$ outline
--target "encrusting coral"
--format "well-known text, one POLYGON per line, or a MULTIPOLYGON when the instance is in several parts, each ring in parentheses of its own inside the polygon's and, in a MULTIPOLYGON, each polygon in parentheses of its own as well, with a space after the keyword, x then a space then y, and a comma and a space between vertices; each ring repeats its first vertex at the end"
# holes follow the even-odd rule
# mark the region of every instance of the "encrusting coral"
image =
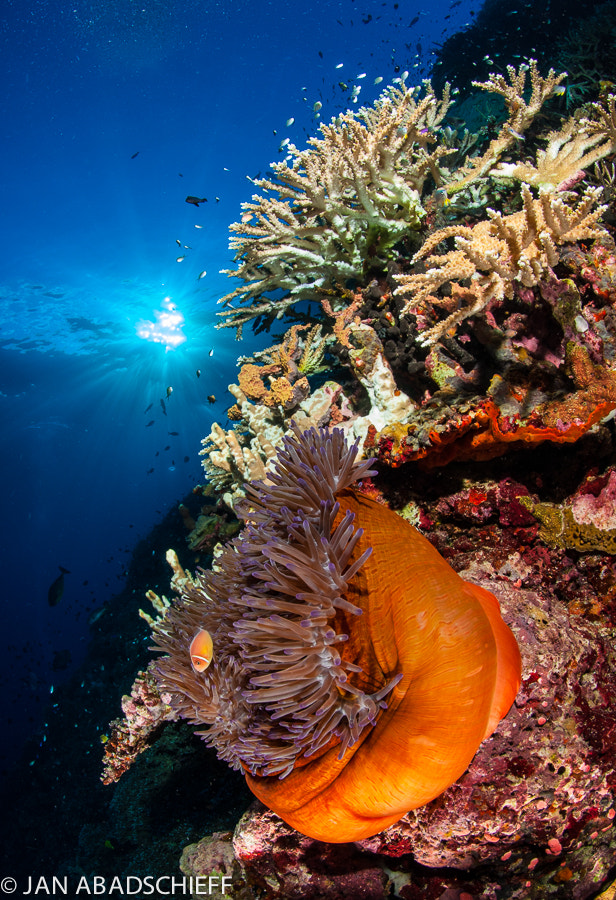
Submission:
POLYGON ((209 729, 200 733, 230 765, 244 770, 250 789, 285 820, 307 835, 339 843, 378 833, 409 810, 429 802, 460 776, 484 739, 492 733, 512 703, 520 682, 520 654, 514 638, 502 619, 494 595, 460 579, 419 532, 389 509, 349 488, 372 473, 371 461, 357 462, 357 444, 349 448, 340 430, 296 431, 285 440, 266 482, 251 483, 239 514, 246 520, 245 530, 219 553, 212 570, 191 577, 175 569, 174 582, 182 598, 164 609, 153 627, 154 642, 165 655, 150 669, 172 713, 209 729), (195 654, 196 643, 213 648, 211 664, 195 654))
POLYGON ((603 477, 590 476, 570 500, 560 505, 546 502, 533 502, 530 497, 522 498, 520 502, 540 521, 539 536, 551 546, 583 551, 598 550, 612 555, 616 554, 616 470, 612 468, 603 477))

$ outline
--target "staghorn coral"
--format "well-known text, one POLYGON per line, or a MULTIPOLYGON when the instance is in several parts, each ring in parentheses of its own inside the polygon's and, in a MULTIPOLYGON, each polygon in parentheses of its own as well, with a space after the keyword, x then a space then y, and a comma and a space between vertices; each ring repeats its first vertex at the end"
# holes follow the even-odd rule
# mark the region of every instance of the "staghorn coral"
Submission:
MULTIPOLYGON (((340 313, 332 287, 351 279, 361 279, 371 267, 383 270, 394 246, 403 239, 414 242, 423 220, 438 198, 459 212, 470 204, 476 211, 485 207, 489 194, 499 196, 498 181, 514 179, 550 191, 565 190, 585 176, 583 170, 612 152, 616 146, 616 116, 613 96, 588 108, 590 118, 574 116, 545 136, 547 148, 538 152, 535 166, 528 161, 502 159, 511 155, 547 100, 557 90, 566 73, 540 75, 534 59, 516 69, 509 65, 506 76, 492 73, 487 81, 475 85, 503 97, 509 116, 481 156, 475 155, 475 145, 466 139, 466 152, 451 147, 452 130, 442 124, 450 104, 448 88, 439 101, 427 81, 421 98, 416 89, 389 87, 372 107, 346 113, 330 124, 321 126, 322 137, 309 139, 309 148, 302 151, 291 145, 291 160, 273 165, 274 179, 254 182, 266 192, 245 205, 242 220, 232 225, 231 247, 241 265, 227 274, 241 278, 243 283, 219 301, 227 308, 218 314, 226 320, 216 327, 237 327, 239 337, 244 323, 258 317, 279 318, 299 299, 335 297, 330 316, 340 313), (463 159, 462 165, 450 171, 441 160, 458 152, 463 159), (274 290, 284 290, 284 297, 267 297, 274 290), (435 141, 439 143, 430 153, 427 147, 435 141)), ((480 285, 456 289, 457 302, 472 315, 501 290, 499 279, 493 276, 480 285)))
POLYGON ((615 96, 609 95, 604 104, 597 102, 590 105, 589 110, 593 115, 591 119, 577 115, 571 116, 558 130, 550 132, 545 138, 547 149, 538 151, 535 166, 529 163, 501 163, 489 173, 497 177, 513 178, 544 190, 559 191, 568 189, 574 184, 585 177, 585 170, 616 150, 616 121, 615 96))
POLYGON ((486 82, 474 81, 473 85, 482 89, 502 96, 506 106, 508 115, 507 119, 484 153, 479 157, 473 157, 457 172, 446 188, 448 195, 455 194, 466 188, 470 183, 486 176, 492 171, 501 157, 521 140, 546 101, 566 77, 566 73, 557 74, 551 68, 545 78, 539 74, 536 61, 531 58, 528 65, 522 64, 517 70, 512 66, 507 66, 508 82, 504 75, 492 73, 486 82), (528 71, 530 74, 531 93, 527 100, 525 94, 528 71))
POLYGON ((453 282, 452 292, 453 310, 444 319, 421 333, 419 342, 430 346, 465 319, 482 311, 491 303, 512 295, 515 283, 532 288, 548 275, 559 259, 559 248, 562 244, 600 237, 607 233, 598 221, 606 207, 597 206, 599 190, 589 188, 574 208, 549 194, 541 194, 534 200, 528 185, 522 185, 523 208, 520 212, 505 216, 493 210, 488 210, 489 220, 480 222, 472 228, 461 225, 453 225, 435 232, 415 255, 414 261, 426 258, 427 272, 394 276, 399 285, 395 292, 397 296, 409 297, 403 312, 427 315, 437 306, 447 305, 433 293, 448 282, 453 282), (440 244, 453 236, 457 249, 440 254, 431 254, 440 244), (466 280, 470 281, 468 288, 459 283, 466 280))
POLYGON ((308 140, 309 148, 302 151, 290 144, 291 162, 272 163, 273 178, 254 181, 265 193, 244 204, 242 220, 231 225, 231 247, 240 266, 226 273, 245 282, 218 302, 229 308, 218 314, 226 319, 216 327, 237 327, 270 310, 279 316, 292 304, 334 283, 361 276, 372 257, 383 260, 389 249, 411 230, 418 230, 424 213, 419 197, 428 174, 437 177, 437 159, 449 150, 444 146, 428 153, 428 145, 434 141, 433 133, 444 117, 450 104, 448 88, 439 100, 427 81, 421 97, 417 88, 390 87, 372 107, 342 114, 335 122, 320 127, 322 137, 308 140), (279 289, 289 292, 275 303, 262 299, 266 292, 279 289))
POLYGON ((584 169, 591 166, 613 151, 615 146, 611 141, 603 141, 604 134, 590 133, 579 126, 580 122, 572 116, 558 131, 550 132, 546 138, 548 144, 545 150, 538 150, 535 166, 527 162, 506 163, 502 162, 490 172, 493 176, 501 178, 512 178, 544 190, 563 191, 585 177, 584 169))

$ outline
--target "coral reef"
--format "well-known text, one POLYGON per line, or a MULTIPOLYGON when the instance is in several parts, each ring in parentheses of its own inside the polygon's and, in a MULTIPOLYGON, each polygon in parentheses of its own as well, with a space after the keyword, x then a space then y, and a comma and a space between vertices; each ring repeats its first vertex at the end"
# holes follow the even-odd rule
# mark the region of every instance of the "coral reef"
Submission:
POLYGON ((238 326, 255 317, 282 317, 301 296, 319 300, 324 316, 316 357, 344 367, 335 383, 313 389, 310 372, 300 362, 313 338, 302 338, 297 324, 283 337, 281 345, 243 363, 229 416, 238 423, 230 432, 215 423, 202 452, 206 474, 232 505, 251 478, 264 478, 276 447, 294 419, 300 427, 341 425, 384 464, 396 466, 420 458, 426 466, 444 465, 454 459, 487 459, 526 444, 572 442, 599 425, 615 410, 616 257, 610 231, 603 224, 605 188, 588 184, 587 167, 611 154, 616 146, 616 100, 609 93, 563 121, 552 110, 548 129, 536 127, 548 100, 560 92, 565 73, 542 76, 533 60, 474 85, 505 103, 505 119, 489 141, 463 139, 464 151, 456 150, 447 117, 451 100, 447 90, 440 101, 427 83, 421 95, 401 82, 385 91, 375 104, 321 127, 323 136, 275 167, 278 181, 262 181, 267 194, 278 191, 278 200, 255 195, 243 221, 234 225, 241 267, 234 272, 245 283, 224 299, 226 324, 238 326), (411 217, 401 201, 395 214, 385 201, 384 182, 397 192, 403 180, 418 202, 411 217), (307 261, 303 227, 315 216, 321 225, 311 237, 321 248, 307 261), (536 148, 534 164, 519 154, 520 140, 529 133, 536 148), (352 232, 352 251, 363 263, 345 269, 349 251, 341 236, 352 232), (343 286, 352 273, 354 287, 343 286))
MULTIPOLYGON (((256 804, 239 824, 233 836, 217 834, 186 849, 182 871, 198 875, 214 864, 231 877, 237 897, 420 897, 540 900, 550 895, 586 900, 605 882, 616 857, 616 709, 616 567, 616 476, 613 459, 616 394, 616 250, 612 240, 616 98, 604 84, 597 101, 569 114, 574 85, 552 69, 543 77, 532 61, 473 84, 506 107, 499 120, 471 135, 449 127, 450 89, 389 87, 373 107, 337 117, 302 151, 292 145, 231 228, 240 286, 223 298, 222 327, 291 319, 296 323, 273 346, 241 360, 228 431, 216 422, 201 451, 210 485, 245 521, 243 533, 216 554, 212 570, 189 576, 173 558, 175 603, 154 595, 158 619, 149 618, 164 656, 137 686, 129 724, 114 729, 106 780, 125 769, 159 723, 178 714, 200 725, 221 758, 244 771, 252 791, 307 838, 256 804), (496 656, 509 671, 494 709, 483 696, 473 739, 444 779, 433 778, 433 759, 403 757, 424 703, 415 704, 399 729, 394 716, 406 710, 406 684, 397 680, 410 664, 397 627, 385 633, 400 608, 414 609, 410 582, 427 583, 430 553, 408 519, 464 580, 446 581, 471 598, 469 647, 479 632, 480 608, 491 624, 496 656), (522 649, 522 689, 506 716, 516 682, 514 657, 491 592, 522 649), (213 638, 214 660, 191 665, 190 646, 206 630, 213 638), (541 476, 528 474, 548 444, 552 455, 541 476), (418 760, 429 784, 404 781, 418 760), (360 457, 373 453, 380 467, 377 480, 360 457), (597 469, 596 449, 611 455, 605 471, 597 469), (343 434, 357 442, 346 464, 343 434), (305 314, 292 306, 304 298, 316 301, 305 314), (323 429, 318 437, 299 437, 312 425, 323 429), (140 712, 141 691, 147 689, 148 715, 140 712)), ((457 746, 468 723, 445 714, 447 743, 457 746)), ((494 662, 473 650, 489 683, 494 662)), ((443 653, 436 634, 450 633, 441 620, 428 655, 443 653)))
POLYGON ((258 402, 251 402, 238 385, 230 385, 229 390, 236 400, 232 415, 239 420, 238 427, 226 431, 217 423, 213 423, 210 434, 202 441, 203 447, 199 454, 204 457, 203 468, 210 483, 220 493, 225 503, 232 507, 244 497, 245 484, 253 480, 263 480, 267 478, 268 468, 285 434, 289 433, 293 421, 299 428, 320 427, 326 424, 338 424, 353 414, 348 409, 348 402, 340 385, 332 381, 328 381, 295 407, 286 410, 280 405, 268 405, 258 402))
POLYGON ((270 165, 274 178, 254 181, 267 195, 255 195, 252 202, 243 204, 242 220, 229 226, 233 234, 230 244, 241 264, 227 273, 246 282, 218 301, 229 308, 220 314, 226 319, 219 327, 241 327, 247 321, 266 312, 281 316, 284 310, 301 299, 314 296, 317 289, 361 275, 373 257, 380 258, 411 229, 418 229, 424 214, 419 195, 429 173, 437 174, 437 161, 447 148, 427 152, 434 133, 446 114, 450 101, 447 88, 439 100, 428 83, 423 91, 403 85, 389 88, 373 107, 345 113, 329 125, 321 125, 321 138, 310 138, 306 151, 289 144, 289 160, 270 165), (288 292, 286 297, 273 303, 263 295, 278 288, 288 292))
POLYGON ((137 756, 145 750, 153 738, 154 733, 164 721, 173 721, 178 717, 168 704, 169 696, 159 693, 151 665, 147 670, 139 673, 129 694, 122 698, 123 719, 114 720, 111 724, 112 736, 104 743, 104 768, 101 780, 105 785, 117 781, 131 765, 137 756))

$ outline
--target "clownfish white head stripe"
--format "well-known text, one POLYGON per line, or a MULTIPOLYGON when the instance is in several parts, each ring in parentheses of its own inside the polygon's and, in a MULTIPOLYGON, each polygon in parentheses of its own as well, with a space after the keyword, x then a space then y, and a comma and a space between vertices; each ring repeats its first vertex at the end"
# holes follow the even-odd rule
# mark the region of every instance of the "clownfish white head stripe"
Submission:
POLYGON ((196 672, 201 672, 208 668, 213 658, 213 643, 211 635, 208 631, 201 629, 195 636, 191 642, 189 650, 191 661, 193 668, 196 672))

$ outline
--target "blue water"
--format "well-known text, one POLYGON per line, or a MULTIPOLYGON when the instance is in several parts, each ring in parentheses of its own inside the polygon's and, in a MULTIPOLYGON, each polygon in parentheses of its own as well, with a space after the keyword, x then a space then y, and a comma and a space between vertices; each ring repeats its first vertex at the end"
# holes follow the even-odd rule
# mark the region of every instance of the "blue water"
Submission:
POLYGON ((3 727, 2 754, 11 757, 38 726, 52 687, 70 675, 85 653, 89 615, 121 588, 127 559, 136 542, 203 477, 197 451, 214 418, 224 425, 238 353, 269 343, 266 335, 236 344, 232 330, 214 331, 218 298, 236 285, 218 271, 229 266, 228 227, 253 192, 246 177, 264 173, 286 136, 301 147, 318 126, 312 106, 320 100, 322 122, 351 104, 340 83, 361 84, 360 105, 377 97, 376 76, 389 82, 401 68, 410 71, 410 82, 427 75, 435 46, 472 19, 472 3, 432 0, 430 15, 418 2, 285 2, 170 0, 4 0, 0 38, 2 148, 0 274, 0 486, 2 533, 2 663, 3 727), (139 328, 165 312, 165 304, 184 318, 165 344, 139 337, 139 328), (61 602, 50 609, 46 594, 61 565, 70 570, 61 602), (53 654, 69 649, 73 662, 62 672, 52 671, 53 654), (208 198, 198 208, 184 201, 187 194, 208 198))

